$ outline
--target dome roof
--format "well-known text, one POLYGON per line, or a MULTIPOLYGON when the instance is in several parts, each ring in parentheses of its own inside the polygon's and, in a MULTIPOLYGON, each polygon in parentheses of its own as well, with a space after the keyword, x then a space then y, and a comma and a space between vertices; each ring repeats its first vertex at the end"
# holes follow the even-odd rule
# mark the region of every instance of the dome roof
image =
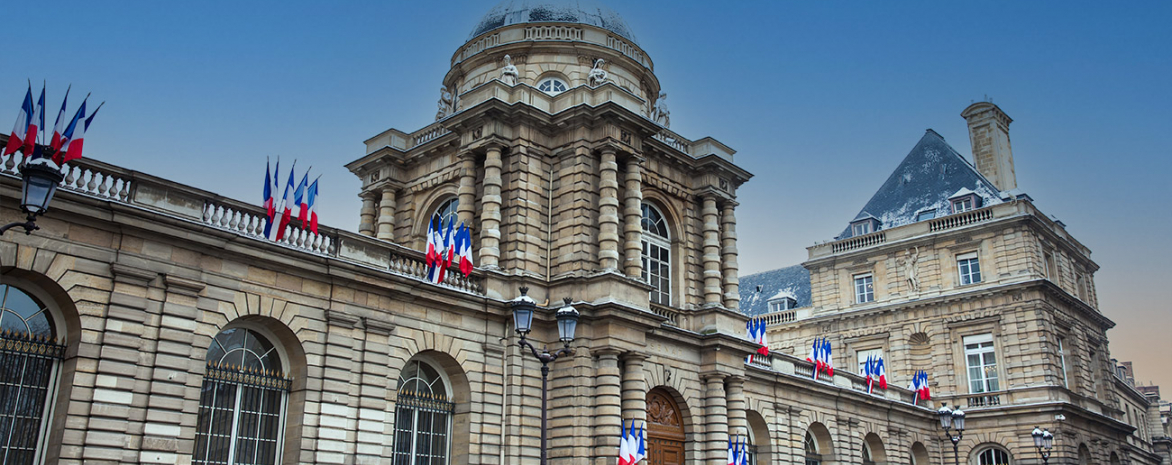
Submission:
POLYGON ((586 24, 608 30, 633 42, 637 42, 624 20, 611 9, 592 0, 503 0, 486 14, 472 31, 469 40, 494 29, 516 24, 546 22, 565 22, 586 24))

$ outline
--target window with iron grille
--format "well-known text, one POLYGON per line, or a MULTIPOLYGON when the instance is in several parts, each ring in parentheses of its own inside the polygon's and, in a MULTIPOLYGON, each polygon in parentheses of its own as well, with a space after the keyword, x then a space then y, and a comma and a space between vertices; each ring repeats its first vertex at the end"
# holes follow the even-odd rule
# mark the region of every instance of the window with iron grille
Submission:
POLYGON ((671 305, 671 247, 669 230, 662 214, 655 208, 645 203, 642 207, 642 278, 653 287, 650 293, 650 302, 665 305, 671 305))
POLYGON ((46 307, 32 296, 17 288, 7 285, 0 285, 0 377, 0 442, 0 464, 38 464, 43 457, 48 423, 48 406, 54 397, 59 365, 66 347, 57 344, 57 338, 46 307))
POLYGON ((260 334, 245 328, 231 328, 221 332, 213 339, 207 354, 207 371, 202 386, 192 464, 198 465, 243 464, 255 465, 280 463, 285 410, 290 380, 282 376, 282 364, 273 344, 260 334))
POLYGON ((449 463, 451 426, 455 404, 450 402, 447 386, 436 368, 421 360, 411 360, 400 374, 396 410, 393 465, 425 464, 430 465, 445 465, 449 463))

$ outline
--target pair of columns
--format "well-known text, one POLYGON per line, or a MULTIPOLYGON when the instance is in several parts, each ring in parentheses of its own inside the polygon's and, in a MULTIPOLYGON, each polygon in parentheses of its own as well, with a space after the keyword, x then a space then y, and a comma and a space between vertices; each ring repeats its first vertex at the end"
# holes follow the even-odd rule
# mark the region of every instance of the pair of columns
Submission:
MULTIPOLYGON (((607 147, 602 150, 600 169, 599 232, 599 262, 603 271, 619 271, 619 247, 620 237, 619 228, 618 167, 616 150, 612 147, 607 147)), ((625 195, 623 202, 623 218, 622 222, 623 256, 622 270, 629 278, 641 279, 642 274, 641 245, 642 229, 641 225, 642 213, 642 159, 637 156, 630 156, 626 162, 625 195)))
POLYGON ((737 254, 735 208, 737 203, 730 199, 724 199, 718 211, 717 196, 712 193, 707 193, 702 196, 701 214, 703 223, 703 253, 704 307, 722 306, 734 310, 739 307, 739 286, 737 254))

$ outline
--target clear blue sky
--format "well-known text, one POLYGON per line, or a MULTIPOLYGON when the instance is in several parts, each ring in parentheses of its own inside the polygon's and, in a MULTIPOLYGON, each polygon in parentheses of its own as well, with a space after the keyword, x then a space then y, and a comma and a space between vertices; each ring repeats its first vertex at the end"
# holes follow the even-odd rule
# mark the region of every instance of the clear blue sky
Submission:
MULTIPOLYGON (((1172 157, 1166 137, 1172 124, 1172 2, 727 2, 663 1, 638 3, 611 1, 656 63, 656 72, 670 98, 674 130, 692 139, 710 135, 738 150, 737 162, 757 176, 740 191, 739 237, 742 275, 797 263, 806 259, 805 247, 838 234, 927 129, 932 127, 964 155, 971 151, 960 110, 987 95, 1014 119, 1011 134, 1019 184, 1045 212, 1063 220, 1103 268, 1096 276, 1102 310, 1119 325, 1109 333, 1113 357, 1136 360, 1138 378, 1172 387, 1172 314, 1166 290, 1172 278, 1172 200, 1168 199, 1172 157)), ((392 126, 410 132, 432 122, 441 81, 452 55, 493 2, 126 2, 40 4, 22 11, 25 34, 11 24, 5 28, 5 71, 0 79, 0 126, 7 132, 29 79, 49 82, 50 125, 66 85, 74 84, 70 112, 86 91, 107 102, 87 137, 87 156, 258 203, 266 155, 322 174, 323 223, 351 230, 357 229, 359 183, 342 165, 363 155, 362 141, 392 126)))

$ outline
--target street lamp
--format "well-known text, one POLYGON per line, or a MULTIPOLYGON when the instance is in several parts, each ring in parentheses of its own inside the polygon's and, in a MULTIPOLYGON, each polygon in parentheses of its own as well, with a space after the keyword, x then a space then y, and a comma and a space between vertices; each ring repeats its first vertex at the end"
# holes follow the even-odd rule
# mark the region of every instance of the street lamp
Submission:
POLYGON ((1031 434, 1033 438, 1035 447, 1037 448, 1039 454, 1042 458, 1044 464, 1048 464, 1048 460, 1051 454, 1053 439, 1053 435, 1046 429, 1040 429, 1039 427, 1035 427, 1031 434))
POLYGON ((22 191, 21 210, 28 216, 25 222, 14 222, 0 227, 0 236, 10 229, 19 226, 24 228, 27 235, 40 228, 35 223, 36 217, 45 213, 58 185, 63 180, 63 175, 60 170, 51 166, 48 157, 32 160, 24 164, 20 171, 22 176, 22 191))
POLYGON ((541 373, 542 377, 541 406, 541 423, 540 464, 545 465, 547 461, 547 399, 549 364, 561 356, 571 354, 570 345, 574 339, 577 324, 580 314, 574 307, 570 305, 571 301, 568 297, 564 299, 564 306, 555 313, 560 340, 565 346, 552 353, 544 346, 540 352, 525 339, 532 329, 533 315, 537 307, 536 302, 527 295, 528 287, 520 287, 521 295, 511 302, 515 326, 515 330, 520 337, 518 344, 522 349, 528 348, 532 353, 542 364, 541 373))
POLYGON ((952 442, 954 449, 954 456, 956 465, 959 465, 959 442, 961 441, 965 427, 965 413, 958 408, 955 412, 943 403, 941 407, 937 412, 940 420, 940 424, 944 433, 952 442), (950 429, 954 429, 957 433, 956 437, 951 434, 950 429))

